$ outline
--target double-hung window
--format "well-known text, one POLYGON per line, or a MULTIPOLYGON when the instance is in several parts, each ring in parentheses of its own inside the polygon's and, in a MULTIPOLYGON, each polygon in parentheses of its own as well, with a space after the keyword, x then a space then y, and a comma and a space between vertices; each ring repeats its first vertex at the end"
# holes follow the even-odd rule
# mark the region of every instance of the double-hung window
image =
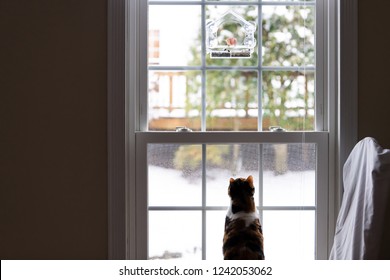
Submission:
POLYGON ((221 1, 201 0, 147 0, 131 3, 135 15, 133 34, 136 41, 130 60, 134 64, 129 67, 136 86, 130 99, 130 120, 134 126, 134 170, 135 183, 129 192, 134 196, 130 214, 132 257, 143 259, 222 259, 222 244, 225 216, 229 201, 227 190, 230 178, 254 176, 255 186, 255 201, 263 227, 266 258, 272 260, 291 258, 292 253, 296 259, 322 259, 327 257, 328 243, 329 163, 328 82, 328 0, 289 1, 273 0, 221 1))

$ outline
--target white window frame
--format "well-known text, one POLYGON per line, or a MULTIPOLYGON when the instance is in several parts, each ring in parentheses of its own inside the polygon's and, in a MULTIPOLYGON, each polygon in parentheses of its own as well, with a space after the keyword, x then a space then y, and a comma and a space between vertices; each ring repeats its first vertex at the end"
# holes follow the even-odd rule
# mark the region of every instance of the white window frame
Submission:
MULTIPOLYGON (((146 259, 147 255, 147 225, 146 214, 146 187, 137 189, 136 184, 145 186, 145 182, 139 178, 146 178, 146 162, 146 147, 141 147, 147 143, 157 141, 151 133, 137 133, 147 124, 139 124, 138 117, 142 111, 143 106, 134 106, 139 103, 137 93, 146 91, 146 77, 139 74, 148 72, 144 63, 139 60, 146 57, 146 48, 140 48, 139 43, 146 39, 147 33, 138 32, 140 27, 146 25, 146 17, 138 13, 140 5, 147 5, 147 0, 108 0, 108 207, 109 259, 146 259)), ((323 123, 329 127, 322 127, 329 132, 305 133, 305 142, 311 142, 328 143, 329 156, 320 156, 329 159, 324 162, 319 162, 317 168, 326 168, 328 174, 323 178, 317 178, 317 182, 323 182, 327 186, 317 189, 325 192, 316 194, 328 197, 326 205, 317 205, 317 209, 326 209, 317 212, 324 216, 317 218, 324 222, 319 228, 321 244, 316 243, 321 252, 317 255, 317 259, 327 259, 332 243, 335 219, 340 199, 341 188, 340 179, 340 171, 346 157, 356 142, 357 72, 356 67, 350 76, 350 65, 356 65, 357 52, 351 52, 349 48, 356 49, 357 35, 357 6, 356 1, 330 0, 327 3, 328 16, 326 25, 331 32, 327 42, 323 42, 328 48, 328 67, 323 69, 327 82, 323 85, 324 91, 328 93, 324 101, 329 107, 323 123), (343 35, 348 33, 348 38, 343 35)), ((289 132, 287 136, 282 133, 255 134, 249 133, 247 142, 256 143, 279 140, 286 143, 302 143, 302 132, 289 132)), ((224 133, 200 132, 190 136, 186 140, 198 143, 221 143, 224 133)), ((178 138, 175 133, 160 133, 160 139, 171 142, 181 142, 183 135, 178 138)), ((241 138, 237 138, 235 133, 228 132, 231 142, 242 143, 241 138)), ((320 147, 318 154, 323 153, 320 147)))

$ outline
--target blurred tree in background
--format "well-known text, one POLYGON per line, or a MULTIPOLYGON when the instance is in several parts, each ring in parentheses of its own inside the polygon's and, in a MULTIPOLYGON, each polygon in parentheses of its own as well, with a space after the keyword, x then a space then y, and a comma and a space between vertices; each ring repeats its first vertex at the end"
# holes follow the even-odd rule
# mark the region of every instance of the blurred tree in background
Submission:
MULTIPOLYGON (((221 70, 211 70, 206 72, 206 124, 207 130, 220 130, 218 122, 229 122, 223 130, 257 130, 257 120, 245 125, 245 121, 249 123, 251 118, 257 119, 257 105, 262 104, 263 120, 263 129, 267 130, 269 126, 281 126, 292 131, 314 129, 314 72, 304 71, 272 71, 264 70, 261 76, 255 71, 221 70), (217 111, 223 109, 230 112, 229 117, 224 117, 222 112, 219 118, 217 111), (257 87, 261 79, 261 103, 258 102, 258 96, 257 87), (236 112, 231 116, 232 111, 236 112)), ((256 35, 257 43, 262 43, 262 65, 267 67, 300 66, 315 66, 315 41, 314 37, 315 19, 314 7, 308 6, 263 6, 261 41, 256 35)), ((256 48, 250 59, 211 59, 207 54, 206 61, 206 66, 257 66, 258 54, 256 48)), ((249 21, 258 22, 257 6, 235 6, 234 11, 249 21)), ((191 50, 193 58, 189 65, 201 66, 202 58, 199 49, 201 42, 201 35, 200 33, 191 50)), ((187 84, 187 95, 196 94, 201 88, 201 80, 193 78, 194 73, 188 73, 187 80, 192 82, 187 84)), ((232 38, 237 31, 237 23, 231 23, 223 24, 223 32, 219 32, 222 41, 231 34, 232 38)), ((224 6, 207 6, 207 19, 214 19, 223 13, 224 6)), ((191 102, 187 102, 186 110, 195 109, 191 102)), ((200 105, 197 105, 197 111, 201 111, 200 105)))

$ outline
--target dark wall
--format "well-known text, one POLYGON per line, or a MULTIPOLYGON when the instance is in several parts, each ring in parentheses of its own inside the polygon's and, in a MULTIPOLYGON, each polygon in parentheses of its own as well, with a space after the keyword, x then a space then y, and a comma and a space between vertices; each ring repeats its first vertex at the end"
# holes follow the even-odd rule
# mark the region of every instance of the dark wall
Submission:
MULTIPOLYGON (((107 259, 107 195, 106 88, 107 84, 106 73, 107 57, 106 52, 107 0, 0 0, 0 210, 0 259, 107 259)), ((358 137, 374 136, 382 146, 390 148, 390 79, 388 66, 390 62, 390 42, 387 31, 390 2, 377 0, 365 1, 359 0, 359 86, 358 137)))
POLYGON ((390 1, 372 0, 359 0, 358 5, 359 5, 358 46, 359 57, 358 64, 358 74, 359 80, 358 85, 359 89, 358 110, 358 135, 360 139, 369 136, 376 138, 381 146, 390 149, 390 67, 390 48, 389 31, 390 23, 389 19, 390 1))
MULTIPOLYGON (((388 38, 390 25, 388 12, 390 8, 390 1, 373 0, 369 1, 359 0, 359 35, 359 50, 358 73, 359 78, 358 133, 360 139, 369 136, 376 138, 381 146, 390 150, 390 70, 388 66, 390 63, 390 41, 388 38)), ((381 259, 390 259, 390 223, 387 222, 384 231, 382 243, 381 259)), ((390 204, 387 205, 386 221, 390 221, 390 204)))
POLYGON ((0 165, 0 259, 107 259, 107 143, 106 139, 107 57, 106 52, 107 0, 0 0, 0 165))

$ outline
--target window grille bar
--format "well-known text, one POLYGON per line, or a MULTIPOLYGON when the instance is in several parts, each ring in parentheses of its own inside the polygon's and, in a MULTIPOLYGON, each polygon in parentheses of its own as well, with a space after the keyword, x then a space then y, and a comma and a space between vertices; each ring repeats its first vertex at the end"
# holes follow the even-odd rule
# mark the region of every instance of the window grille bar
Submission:
POLYGON ((258 36, 258 40, 257 44, 258 50, 258 83, 257 87, 258 101, 258 131, 262 131, 263 130, 262 119, 262 71, 262 8, 260 5, 258 8, 258 20, 257 24, 258 28, 257 32, 258 36))
POLYGON ((264 198, 263 200, 264 194, 263 174, 264 170, 263 161, 263 144, 259 144, 258 165, 259 163, 259 172, 258 176, 259 176, 258 182, 259 182, 258 191, 259 205, 257 206, 259 213, 261 225, 263 222, 264 198))
POLYGON ((231 1, 227 2, 211 1, 206 1, 200 0, 198 1, 149 1, 149 5, 214 5, 221 6, 240 5, 244 6, 245 5, 249 5, 254 6, 259 5, 282 6, 300 6, 304 5, 309 6, 315 6, 315 1, 277 1, 279 2, 273 1, 265 1, 261 2, 253 1, 231 1))
POLYGON ((206 260, 206 231, 206 208, 205 210, 206 204, 206 198, 207 200, 206 193, 206 180, 207 176, 206 172, 206 165, 207 159, 206 150, 207 148, 205 144, 202 144, 202 260, 206 260))
POLYGON ((263 206, 261 210, 266 211, 304 211, 313 211, 317 210, 317 207, 315 206, 263 206))
MULTIPOLYGON (((173 206, 149 206, 147 211, 227 211, 228 207, 229 206, 173 206)), ((257 206, 258 210, 265 211, 301 211, 299 210, 306 211, 312 211, 317 209, 317 207, 315 206, 257 206)))
MULTIPOLYGON (((201 131, 206 131, 206 71, 204 66, 206 65, 206 6, 202 4, 201 15, 201 27, 202 45, 201 52, 202 74, 201 78, 202 80, 201 99, 201 115, 201 131)), ((206 156, 207 148, 205 144, 202 144, 202 198, 202 260, 206 260, 206 248, 207 244, 206 239, 206 211, 205 209, 207 196, 206 198, 206 164, 207 160, 206 156)), ((201 0, 203 4, 206 0, 201 0)))
MULTIPOLYGON (((258 11, 258 43, 258 89, 257 87, 258 93, 258 131, 262 132, 263 128, 263 121, 262 114, 263 116, 262 99, 262 80, 263 76, 262 67, 262 28, 263 30, 262 21, 262 6, 258 6, 258 11)), ((259 176, 258 182, 259 182, 258 190, 259 202, 258 208, 260 219, 260 223, 263 224, 263 170, 263 145, 259 143, 259 152, 258 156, 259 172, 258 176, 259 176)))
MULTIPOLYGON (((206 131, 206 71, 205 67, 206 63, 206 24, 205 26, 206 20, 206 8, 203 4, 201 11, 201 34, 202 38, 201 61, 202 64, 201 67, 202 74, 201 79, 202 81, 201 88, 201 131, 206 131)), ((201 1, 204 2, 205 0, 201 1)))
POLYGON ((306 66, 308 67, 302 66, 230 66, 191 66, 149 66, 148 69, 150 71, 187 71, 218 70, 232 70, 253 71, 257 70, 266 71, 295 71, 304 72, 302 71, 311 72, 315 72, 316 68, 313 66, 306 66))
MULTIPOLYGON (((304 132, 260 132, 216 132, 212 131, 208 132, 201 132, 179 133, 173 131, 171 132, 136 132, 136 141, 144 141, 149 144, 156 143, 195 143, 199 144, 224 143, 226 142, 233 143, 302 143, 302 135, 304 132)), ((305 143, 319 143, 326 140, 328 137, 328 132, 321 132, 311 131, 305 133, 305 143)))

